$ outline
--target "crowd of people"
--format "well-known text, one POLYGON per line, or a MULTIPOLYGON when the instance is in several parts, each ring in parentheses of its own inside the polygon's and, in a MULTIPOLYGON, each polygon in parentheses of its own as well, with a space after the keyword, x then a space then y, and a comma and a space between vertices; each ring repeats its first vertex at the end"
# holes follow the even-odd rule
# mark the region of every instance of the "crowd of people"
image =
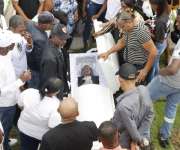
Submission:
MULTIPOLYGON (((0 111, 0 141, 3 145, 3 150, 11 150, 10 144, 10 131, 14 125, 17 129, 20 139, 20 150, 89 150, 93 147, 93 142, 98 140, 103 145, 98 149, 103 150, 122 150, 129 149, 133 150, 142 149, 148 150, 152 149, 150 131, 154 115, 153 102, 158 100, 163 96, 166 100, 164 116, 164 121, 160 129, 158 137, 160 145, 164 148, 168 147, 172 127, 175 120, 177 107, 180 101, 180 7, 176 12, 173 30, 170 29, 171 23, 170 17, 171 11, 170 4, 178 5, 178 1, 160 0, 144 0, 148 1, 153 13, 151 17, 143 10, 143 0, 32 0, 25 1, 21 0, 12 0, 12 4, 16 13, 7 21, 8 29, 4 26, 2 19, 5 17, 3 11, 4 5, 3 0, 0 0, 0 111), (111 120, 104 120, 99 127, 92 121, 78 121, 77 117, 79 114, 78 104, 73 97, 68 96, 71 92, 69 64, 69 56, 68 51, 72 42, 74 35, 80 20, 84 25, 80 36, 83 38, 84 47, 84 51, 88 50, 93 35, 100 36, 107 32, 111 32, 116 43, 113 47, 97 56, 105 60, 113 53, 117 53, 119 61, 119 69, 116 74, 120 89, 114 98, 116 106, 114 114, 111 120), (169 64, 162 68, 159 67, 160 57, 167 47, 168 43, 168 38, 173 42, 175 46, 172 51, 172 55, 169 64), (93 20, 96 19, 103 22, 102 30, 98 33, 92 34, 93 30, 93 20), (37 23, 33 20, 37 17, 37 23)), ((89 65, 84 65, 81 72, 82 76, 78 78, 78 86, 89 84, 99 84, 99 77, 93 75, 92 69, 89 65)))

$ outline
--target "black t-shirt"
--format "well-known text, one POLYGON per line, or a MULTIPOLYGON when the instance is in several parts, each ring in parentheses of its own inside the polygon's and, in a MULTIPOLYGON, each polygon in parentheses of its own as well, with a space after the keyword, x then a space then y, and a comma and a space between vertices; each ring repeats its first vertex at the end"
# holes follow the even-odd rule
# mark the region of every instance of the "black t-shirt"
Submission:
POLYGON ((31 19, 36 15, 40 4, 39 1, 40 0, 19 0, 19 2, 18 3, 21 8, 28 18, 31 19))
POLYGON ((90 122, 86 121, 84 122, 74 121, 74 122, 67 124, 61 124, 46 133, 43 137, 41 144, 40 150, 91 150, 92 145, 93 141, 97 140, 97 138, 98 130, 94 122, 90 122))

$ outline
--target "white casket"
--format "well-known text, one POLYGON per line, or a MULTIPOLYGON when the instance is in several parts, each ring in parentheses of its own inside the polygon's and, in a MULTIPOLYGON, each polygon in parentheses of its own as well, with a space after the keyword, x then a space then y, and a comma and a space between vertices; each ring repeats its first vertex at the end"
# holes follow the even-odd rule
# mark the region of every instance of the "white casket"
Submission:
MULTIPOLYGON (((119 86, 118 84, 115 77, 115 74, 119 68, 118 60, 117 58, 117 54, 115 53, 113 54, 111 54, 106 61, 99 59, 99 63, 103 72, 104 75, 107 82, 108 87, 110 88, 113 93, 114 93, 119 90, 119 86)), ((104 34, 100 36, 99 35, 96 39, 96 42, 98 54, 104 53, 105 52, 115 45, 115 43, 111 33, 109 32, 104 34)), ((94 24, 95 32, 97 32, 101 30, 102 28, 102 22, 95 20, 93 22, 94 24)))
MULTIPOLYGON (((79 86, 74 96, 77 102, 78 102, 79 110, 79 115, 77 119, 81 121, 93 121, 96 123, 97 127, 104 121, 110 120, 113 116, 115 109, 115 107, 113 97, 111 91, 107 88, 100 85, 93 84, 89 84, 87 85, 79 86)), ((97 142, 94 142, 93 145, 92 150, 97 150, 101 147, 101 143, 97 142)))

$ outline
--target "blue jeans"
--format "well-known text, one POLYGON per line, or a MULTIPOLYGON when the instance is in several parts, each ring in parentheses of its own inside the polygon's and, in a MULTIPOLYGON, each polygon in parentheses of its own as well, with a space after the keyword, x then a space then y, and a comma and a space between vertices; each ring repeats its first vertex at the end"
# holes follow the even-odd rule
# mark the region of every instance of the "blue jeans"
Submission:
POLYGON ((4 145, 4 150, 10 150, 9 142, 8 144, 10 130, 12 129, 14 117, 16 112, 16 106, 12 106, 10 107, 0 107, 0 120, 1 120, 4 131, 4 136, 5 134, 4 139, 4 140, 3 147, 4 145))
POLYGON ((164 40, 163 43, 162 43, 159 42, 155 43, 157 49, 157 53, 158 53, 155 60, 152 68, 152 72, 150 73, 149 77, 148 81, 149 79, 149 83, 157 74, 158 76, 159 68, 159 64, 160 58, 163 53, 165 50, 167 46, 167 40, 164 40))
POLYGON ((32 70, 31 69, 32 76, 30 81, 28 81, 28 87, 31 88, 39 89, 40 79, 40 73, 36 71, 32 70))
POLYGON ((162 126, 161 125, 160 133, 162 134, 163 138, 167 139, 170 135, 171 129, 173 125, 175 117, 176 117, 176 112, 177 106, 180 102, 180 89, 175 88, 171 87, 168 85, 162 82, 161 83, 160 76, 156 76, 148 85, 149 92, 151 97, 153 101, 159 100, 160 97, 165 97, 166 99, 165 113, 164 122, 162 126))
POLYGON ((21 146, 21 150, 37 150, 38 148, 39 143, 40 145, 40 140, 36 139, 25 134, 21 132, 20 133, 21 146))
MULTIPOLYGON (((87 10, 87 17, 85 21, 85 27, 84 31, 86 32, 83 32, 83 36, 84 42, 87 42, 89 39, 93 24, 92 22, 92 18, 91 20, 92 16, 93 16, 98 13, 99 9, 100 10, 102 6, 102 4, 97 4, 93 2, 90 0, 88 1, 87 10)), ((105 21, 105 12, 97 19, 100 21, 105 21)))

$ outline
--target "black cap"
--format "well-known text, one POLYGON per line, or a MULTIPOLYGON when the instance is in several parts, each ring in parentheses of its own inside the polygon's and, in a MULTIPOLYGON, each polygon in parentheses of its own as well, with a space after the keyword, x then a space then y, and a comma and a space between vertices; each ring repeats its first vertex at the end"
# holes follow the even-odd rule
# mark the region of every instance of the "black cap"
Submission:
POLYGON ((59 24, 54 25, 53 29, 51 31, 51 36, 55 35, 61 37, 59 38, 65 39, 65 40, 70 38, 69 34, 68 34, 64 31, 63 30, 64 25, 63 27, 63 25, 59 23, 59 24))
POLYGON ((55 19, 52 13, 51 13, 47 11, 44 11, 40 13, 38 17, 38 23, 46 24, 53 23, 54 23, 55 19))
POLYGON ((129 63, 124 63, 126 64, 121 65, 119 71, 116 72, 116 75, 118 75, 124 79, 128 80, 132 80, 136 78, 137 74, 137 70, 135 66, 129 63))

